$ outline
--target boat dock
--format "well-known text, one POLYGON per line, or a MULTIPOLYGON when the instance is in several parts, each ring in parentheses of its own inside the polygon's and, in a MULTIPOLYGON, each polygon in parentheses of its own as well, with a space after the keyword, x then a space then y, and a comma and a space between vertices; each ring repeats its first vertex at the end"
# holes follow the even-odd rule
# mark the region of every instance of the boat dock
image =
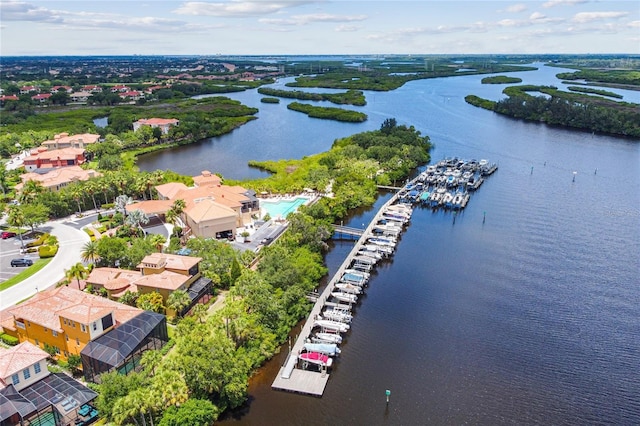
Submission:
MULTIPOLYGON (((450 176, 457 177, 452 170, 471 169, 466 180, 454 185, 469 186, 469 178, 487 176, 495 171, 498 166, 485 162, 465 162, 457 159, 440 161, 436 166, 432 166, 397 191, 378 211, 365 230, 340 226, 336 232, 349 233, 359 239, 322 292, 307 296, 315 303, 295 342, 272 384, 272 389, 316 396, 322 396, 330 375, 329 371, 334 359, 330 358, 341 352, 337 347, 342 341, 341 333, 345 333, 349 330, 352 317, 350 308, 357 303, 358 296, 364 292, 370 271, 378 261, 393 254, 399 236, 413 213, 411 203, 420 201, 424 204, 429 198, 423 194, 425 190, 424 184, 430 180, 440 180, 442 185, 437 188, 447 188, 447 180, 451 181, 450 176), (413 192, 419 185, 421 190, 416 197, 413 192), (324 347, 333 348, 333 351, 322 352, 324 347)), ((453 195, 445 191, 435 193, 448 195, 446 203, 451 207, 458 203, 461 209, 469 200, 469 194, 458 193, 453 195)))

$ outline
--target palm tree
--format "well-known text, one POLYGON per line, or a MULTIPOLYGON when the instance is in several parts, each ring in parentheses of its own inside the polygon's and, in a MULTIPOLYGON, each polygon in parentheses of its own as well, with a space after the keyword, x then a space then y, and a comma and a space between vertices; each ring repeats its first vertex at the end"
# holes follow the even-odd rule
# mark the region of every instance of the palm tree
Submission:
POLYGON ((141 210, 137 209, 130 212, 129 213, 125 220, 125 224, 138 228, 142 229, 142 225, 148 224, 149 220, 148 216, 141 210))
POLYGON ((98 250, 98 240, 94 240, 88 242, 83 245, 81 255, 81 259, 85 262, 95 263, 96 260, 99 259, 98 250))
POLYGON ((82 263, 78 262, 69 269, 70 270, 65 271, 65 275, 67 279, 71 280, 75 278, 77 281, 79 288, 80 286, 80 279, 85 279, 88 274, 86 269, 82 263))
POLYGON ((158 252, 162 252, 163 245, 165 244, 167 240, 163 235, 159 234, 153 234, 148 236, 149 240, 155 247, 158 252))
POLYGON ((80 185, 76 184, 75 185, 68 187, 69 194, 70 194, 72 198, 76 201, 78 209, 78 214, 81 214, 82 212, 80 201, 81 200, 83 199, 84 194, 84 190, 80 185))
POLYGON ((176 219, 180 217, 184 210, 186 206, 186 202, 182 199, 176 199, 173 203, 166 215, 166 220, 171 223, 175 223, 176 219))
POLYGON ((187 307, 191 302, 191 300, 187 292, 183 290, 174 290, 169 296, 167 300, 167 306, 176 312, 176 315, 180 315, 183 309, 187 307))
POLYGON ((194 306, 191 311, 191 315, 194 319, 200 323, 204 323, 207 315, 208 308, 206 305, 199 303, 194 306))
MULTIPOLYGON (((26 223, 26 219, 23 210, 20 206, 13 205, 9 207, 8 216, 7 222, 12 226, 14 226, 18 228, 22 228, 26 223)), ((23 236, 22 235, 22 231, 20 229, 19 234, 21 242, 21 247, 24 248, 23 236)))
POLYGON ((98 184, 96 180, 95 179, 91 179, 86 182, 85 181, 84 187, 85 191, 91 196, 93 203, 95 211, 96 210, 98 209, 96 200, 95 195, 98 190, 98 184))
POLYGON ((34 201, 37 196, 38 195, 44 192, 45 189, 40 182, 32 180, 28 180, 24 185, 20 194, 19 199, 20 203, 28 203, 34 201))
POLYGON ((116 197, 115 202, 115 206, 116 210, 121 210, 124 216, 128 215, 127 214, 126 210, 126 206, 133 203, 133 199, 132 198, 128 196, 123 194, 116 197))

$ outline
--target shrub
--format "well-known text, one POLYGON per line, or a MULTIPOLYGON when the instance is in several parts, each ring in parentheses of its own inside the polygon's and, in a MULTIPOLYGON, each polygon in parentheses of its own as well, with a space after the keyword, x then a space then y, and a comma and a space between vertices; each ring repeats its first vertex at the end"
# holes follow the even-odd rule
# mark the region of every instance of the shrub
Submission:
POLYGON ((114 203, 106 203, 101 205, 102 209, 108 210, 106 209, 112 209, 114 207, 114 203))
POLYGON ((40 246, 45 243, 45 242, 50 236, 51 235, 47 233, 39 236, 38 239, 35 240, 27 244, 26 243, 26 247, 35 247, 40 246))
POLYGON ((13 336, 6 334, 7 333, 3 333, 1 334, 0 335, 0 340, 6 344, 11 346, 15 346, 19 343, 19 339, 13 336))
POLYGON ((56 254, 58 250, 58 246, 51 246, 45 245, 47 246, 42 246, 38 249, 39 257, 42 258, 47 258, 54 257, 56 254))

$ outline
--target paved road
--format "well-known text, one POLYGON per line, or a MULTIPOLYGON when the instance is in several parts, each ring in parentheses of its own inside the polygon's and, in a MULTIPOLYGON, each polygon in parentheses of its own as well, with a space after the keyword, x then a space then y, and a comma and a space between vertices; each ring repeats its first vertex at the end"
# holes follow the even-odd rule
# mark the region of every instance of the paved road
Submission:
POLYGON ((84 244, 90 240, 89 236, 84 232, 72 226, 66 224, 62 222, 49 222, 42 226, 37 230, 41 231, 48 232, 57 237, 59 242, 59 249, 57 254, 46 267, 27 279, 1 292, 0 293, 0 309, 4 309, 35 294, 39 290, 43 290, 55 284, 65 276, 65 271, 75 264, 80 261, 80 255, 84 244))

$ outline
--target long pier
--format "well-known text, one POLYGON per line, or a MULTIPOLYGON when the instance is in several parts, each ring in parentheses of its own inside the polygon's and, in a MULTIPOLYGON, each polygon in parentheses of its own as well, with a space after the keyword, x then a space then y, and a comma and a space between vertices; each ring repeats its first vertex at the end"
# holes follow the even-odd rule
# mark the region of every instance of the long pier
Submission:
POLYGON ((326 301, 330 298, 335 285, 341 278, 352 263, 362 245, 373 233, 373 229, 380 219, 388 206, 396 202, 398 198, 397 192, 381 207, 374 218, 365 230, 359 230, 360 238, 323 291, 318 297, 304 325, 285 362, 272 384, 273 389, 317 396, 322 396, 330 375, 323 367, 322 372, 303 370, 296 367, 298 360, 297 355, 302 351, 306 338, 311 334, 315 320, 321 313, 325 306, 337 306, 338 304, 326 301))
MULTIPOLYGON (((355 262, 360 265, 367 263, 367 271, 378 259, 359 252, 369 253, 372 249, 380 256, 392 252, 393 248, 388 246, 391 240, 395 246, 395 240, 388 237, 378 237, 373 231, 382 232, 386 235, 396 235, 401 231, 402 223, 406 222, 406 216, 403 220, 402 206, 391 210, 389 206, 399 201, 406 203, 420 202, 435 208, 442 206, 452 208, 463 208, 470 198, 465 189, 477 190, 483 180, 482 176, 489 176, 497 169, 497 165, 489 164, 486 160, 474 161, 463 161, 456 158, 443 160, 428 168, 402 188, 386 187, 386 189, 397 190, 393 195, 378 211, 365 230, 334 225, 337 232, 358 237, 358 240, 321 294, 308 295, 315 303, 294 344, 290 349, 288 356, 272 384, 274 389, 321 397, 331 374, 327 372, 328 358, 321 361, 316 360, 320 365, 320 371, 305 370, 307 361, 303 361, 303 368, 297 368, 299 359, 307 339, 311 335, 316 319, 320 318, 324 307, 332 307, 349 312, 351 304, 327 300, 333 297, 331 293, 339 288, 344 288, 345 282, 340 287, 336 286, 344 277, 348 287, 351 278, 345 276, 345 272, 355 262), (447 201, 443 203, 425 196, 431 194, 442 196, 447 195, 447 201), (457 205, 454 200, 453 190, 461 201, 457 205), (467 177, 463 171, 470 172, 467 177), (381 245, 386 247, 374 247, 381 245)), ((349 294, 341 294, 341 299, 349 300, 349 294)), ((334 324, 323 323, 334 328, 334 324)), ((354 271, 348 274, 358 276, 354 271)), ((335 311, 327 312, 335 316, 335 311)))

